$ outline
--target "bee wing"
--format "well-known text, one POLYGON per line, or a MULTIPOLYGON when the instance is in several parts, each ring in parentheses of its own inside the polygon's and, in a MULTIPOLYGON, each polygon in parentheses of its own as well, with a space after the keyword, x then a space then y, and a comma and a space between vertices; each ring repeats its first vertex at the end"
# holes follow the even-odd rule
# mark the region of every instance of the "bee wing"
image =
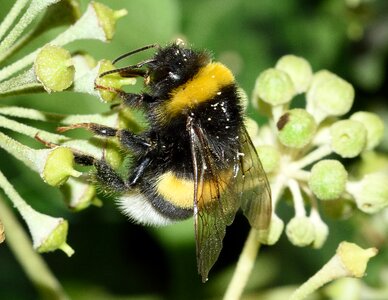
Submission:
POLYGON ((189 128, 194 174, 194 220, 196 240, 196 249, 198 272, 202 277, 202 281, 206 282, 209 271, 216 261, 222 248, 222 242, 225 235, 226 226, 232 223, 235 214, 240 204, 238 198, 231 195, 228 187, 232 176, 232 172, 221 174, 217 169, 217 160, 210 150, 209 143, 200 126, 192 124, 189 128))
POLYGON ((239 171, 237 174, 235 187, 236 189, 235 194, 239 195, 241 202, 241 207, 251 226, 259 230, 264 230, 268 229, 272 213, 272 206, 270 186, 267 178, 254 146, 244 126, 241 130, 240 137, 241 153, 239 156, 239 171))
POLYGON ((217 170, 217 156, 212 153, 209 141, 199 125, 190 122, 189 130, 194 174, 194 219, 196 239, 196 248, 198 271, 201 275, 203 282, 207 280, 208 272, 216 261, 222 248, 222 242, 225 235, 226 227, 232 223, 237 210, 241 206, 251 225, 258 229, 268 229, 271 213, 271 202, 269 185, 256 151, 244 127, 239 136, 240 148, 229 170, 217 170))

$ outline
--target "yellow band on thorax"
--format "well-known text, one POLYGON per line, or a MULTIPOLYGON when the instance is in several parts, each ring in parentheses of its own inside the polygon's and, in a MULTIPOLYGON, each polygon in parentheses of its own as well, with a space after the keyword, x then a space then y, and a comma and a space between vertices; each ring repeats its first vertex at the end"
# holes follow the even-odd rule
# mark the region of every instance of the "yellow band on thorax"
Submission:
POLYGON ((234 77, 231 71, 226 67, 223 64, 215 62, 216 63, 211 63, 201 68, 195 76, 190 80, 172 91, 170 99, 166 101, 163 107, 163 113, 170 117, 175 116, 183 111, 194 107, 204 102, 211 100, 219 92, 221 88, 231 84, 234 82, 234 77))

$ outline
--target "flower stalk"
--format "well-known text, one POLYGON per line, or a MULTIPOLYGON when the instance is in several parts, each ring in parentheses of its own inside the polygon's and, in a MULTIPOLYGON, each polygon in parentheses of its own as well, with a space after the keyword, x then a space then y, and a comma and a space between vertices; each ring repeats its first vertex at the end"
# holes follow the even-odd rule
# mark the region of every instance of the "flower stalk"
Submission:
POLYGON ((69 299, 62 287, 43 259, 32 247, 31 242, 28 236, 14 214, 11 208, 5 203, 5 199, 0 196, 0 218, 4 224, 5 231, 8 233, 6 243, 10 248, 24 269, 28 277, 35 286, 42 296, 42 299, 50 299, 67 300, 69 299))
POLYGON ((253 268, 259 250, 261 245, 258 238, 258 232, 253 227, 250 231, 239 260, 237 264, 236 269, 234 273, 230 283, 223 298, 225 300, 232 300, 239 299, 249 278, 251 272, 253 268))

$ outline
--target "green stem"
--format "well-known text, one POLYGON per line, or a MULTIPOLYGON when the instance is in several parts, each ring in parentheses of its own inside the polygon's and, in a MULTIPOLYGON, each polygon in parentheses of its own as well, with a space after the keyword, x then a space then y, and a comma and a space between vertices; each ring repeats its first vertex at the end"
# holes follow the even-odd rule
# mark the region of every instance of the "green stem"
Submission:
POLYGON ((15 25, 11 31, 4 39, 0 45, 0 53, 5 51, 13 45, 17 38, 21 35, 24 30, 40 12, 50 5, 60 0, 32 0, 30 5, 25 12, 25 14, 20 18, 19 22, 15 25))
POLYGON ((24 91, 28 89, 35 89, 43 86, 39 83, 36 77, 33 69, 31 68, 21 74, 11 78, 2 82, 0 82, 0 96, 8 95, 12 93, 17 93, 21 91, 24 91))
POLYGON ((7 66, 0 70, 0 81, 2 81, 10 77, 17 72, 25 68, 29 65, 32 64, 37 54, 40 49, 38 49, 33 52, 16 61, 16 62, 12 64, 7 66))
POLYGON ((61 122, 66 116, 67 115, 52 113, 47 113, 34 109, 15 106, 12 106, 0 105, 0 114, 3 115, 14 117, 27 119, 40 121, 51 122, 61 122))
POLYGON ((319 160, 328 155, 332 152, 330 145, 325 144, 317 148, 309 153, 299 160, 294 162, 290 164, 289 168, 293 170, 303 169, 305 167, 313 163, 318 160, 319 160))
POLYGON ((6 128, 19 133, 23 134, 32 138, 35 138, 37 134, 41 139, 42 139, 49 142, 59 144, 68 140, 70 139, 66 137, 58 134, 55 134, 26 125, 10 119, 0 116, 0 127, 6 128))
MULTIPOLYGON (((261 245, 258 232, 255 228, 251 228, 249 234, 239 258, 236 268, 231 281, 228 286, 228 287, 223 299, 226 300, 234 300, 240 298, 247 283, 255 262, 261 245)), ((274 212, 277 202, 281 196, 288 178, 281 175, 275 179, 274 184, 271 184, 272 208, 274 212)))
POLYGON ((235 300, 240 298, 246 285, 254 265, 259 250, 261 245, 258 239, 258 234, 256 230, 252 228, 249 233, 248 237, 245 243, 234 273, 231 281, 229 284, 226 292, 223 299, 226 300, 235 300))
POLYGON ((92 123, 96 123, 107 126, 117 126, 117 114, 112 112, 104 114, 91 114, 69 115, 53 113, 43 112, 35 109, 19 107, 15 106, 0 106, 0 115, 5 115, 13 117, 22 118, 33 120, 49 122, 54 122, 64 124, 86 123, 88 122, 92 123))
POLYGON ((32 247, 31 242, 28 236, 10 208, 4 203, 4 199, 0 198, 0 219, 2 220, 6 234, 6 242, 23 268, 29 278, 35 286, 42 296, 43 299, 52 300, 65 300, 69 299, 58 281, 48 267, 40 255, 35 252, 32 247))
POLYGON ((346 276, 345 272, 342 267, 338 257, 335 256, 327 263, 315 274, 311 277, 305 282, 290 296, 289 300, 300 300, 304 299, 309 295, 325 284, 335 279, 346 276))
POLYGON ((0 148, 2 148, 15 157, 20 160, 30 168, 33 170, 36 170, 36 167, 33 161, 34 154, 34 150, 20 143, 9 137, 1 132, 0 133, 0 148))
POLYGON ((301 193, 299 185, 295 179, 289 179, 288 182, 288 186, 292 195, 293 203, 294 201, 295 216, 298 217, 302 217, 306 216, 306 210, 303 201, 303 197, 301 193))
POLYGON ((29 32, 25 34, 21 37, 9 48, 5 51, 1 53, 0 54, 0 62, 2 62, 4 61, 13 54, 15 53, 27 43, 31 41, 35 36, 35 30, 30 30, 29 32))
POLYGON ((28 1, 29 0, 17 0, 14 4, 12 8, 0 25, 0 39, 3 37, 6 32, 14 22, 22 10, 26 5, 28 1))

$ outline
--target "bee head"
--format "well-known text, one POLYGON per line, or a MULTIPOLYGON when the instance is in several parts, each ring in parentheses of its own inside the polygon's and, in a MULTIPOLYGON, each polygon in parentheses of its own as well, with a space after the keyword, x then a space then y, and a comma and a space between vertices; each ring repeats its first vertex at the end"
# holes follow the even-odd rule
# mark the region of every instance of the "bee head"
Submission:
POLYGON ((196 51, 185 47, 180 43, 175 43, 159 49, 152 60, 147 64, 148 68, 148 78, 146 78, 146 83, 151 89, 155 95, 162 97, 167 95, 173 89, 183 84, 192 78, 198 71, 202 67, 210 62, 210 56, 205 52, 196 51))

